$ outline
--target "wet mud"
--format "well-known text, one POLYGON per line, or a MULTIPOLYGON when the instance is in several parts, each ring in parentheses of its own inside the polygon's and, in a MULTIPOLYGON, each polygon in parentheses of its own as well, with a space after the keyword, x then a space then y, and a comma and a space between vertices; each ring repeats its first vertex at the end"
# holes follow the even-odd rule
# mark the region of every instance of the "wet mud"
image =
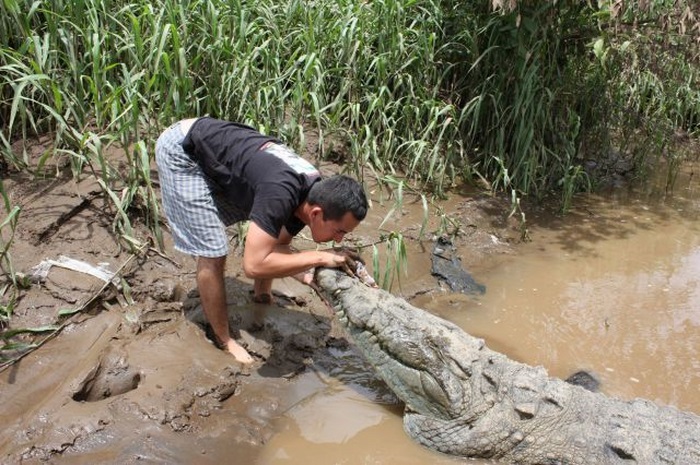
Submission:
MULTIPOLYGON (((112 271, 123 269, 121 286, 113 286, 94 276, 55 265, 24 292, 18 301, 12 321, 14 329, 58 325, 63 328, 43 344, 0 373, 0 398, 4 399, 0 419, 0 461, 4 463, 200 463, 266 463, 266 449, 288 418, 325 389, 347 389, 348 398, 388 408, 379 418, 392 420, 400 430, 401 404, 357 354, 314 290, 289 279, 275 281, 273 302, 264 305, 252 302, 252 283, 242 275, 239 249, 231 253, 227 265, 227 292, 231 329, 256 360, 252 367, 242 367, 211 343, 194 282, 195 261, 172 250, 166 230, 166 250, 151 249, 135 257, 117 241, 111 230, 110 210, 93 178, 79 182, 55 180, 28 185, 23 179, 5 181, 13 200, 22 207, 22 217, 15 235, 14 260, 16 269, 30 276, 41 261, 68 257, 112 271)), ((407 296, 443 292, 428 268, 429 254, 419 253, 411 267, 415 276, 398 285, 397 293, 407 296)), ((473 223, 476 214, 471 214, 463 244, 472 243, 471 252, 493 253, 495 232, 506 238, 509 228, 473 223)), ((355 244, 372 244, 380 233, 377 229, 392 205, 376 197, 374 207, 364 224, 349 239, 355 244)), ((416 241, 409 232, 422 222, 420 209, 407 208, 403 215, 409 245, 422 252, 432 247, 432 241, 416 241)), ((496 201, 485 196, 481 201, 465 197, 455 204, 457 211, 481 212, 496 201)), ((348 436, 348 418, 340 421, 340 437, 348 436)), ((301 235, 298 248, 315 246, 301 235)), ((507 253, 509 239, 502 240, 499 252, 507 253)), ((369 426, 360 421, 358 432, 369 426)), ((20 355, 7 351, 7 358, 20 355)))

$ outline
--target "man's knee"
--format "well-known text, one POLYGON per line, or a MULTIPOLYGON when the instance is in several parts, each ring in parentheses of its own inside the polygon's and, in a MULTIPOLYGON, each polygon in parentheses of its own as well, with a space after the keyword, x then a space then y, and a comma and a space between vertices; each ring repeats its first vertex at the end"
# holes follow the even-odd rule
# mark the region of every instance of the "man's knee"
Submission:
POLYGON ((197 274, 223 274, 225 268, 226 260, 226 256, 216 257, 203 257, 199 256, 201 257, 197 257, 197 274))

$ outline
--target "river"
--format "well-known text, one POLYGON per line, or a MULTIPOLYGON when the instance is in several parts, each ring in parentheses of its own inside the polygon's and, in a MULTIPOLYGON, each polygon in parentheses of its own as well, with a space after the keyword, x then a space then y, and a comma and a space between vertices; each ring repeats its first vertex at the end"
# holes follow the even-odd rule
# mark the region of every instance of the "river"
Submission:
MULTIPOLYGON (((635 190, 619 188, 602 194, 579 197, 572 211, 564 217, 535 212, 527 214, 531 242, 519 245, 516 254, 500 257, 469 271, 488 289, 482 297, 468 297, 445 293, 432 293, 416 297, 412 303, 457 324, 472 335, 485 339, 487 346, 523 363, 544 366, 552 376, 565 378, 579 370, 586 370, 599 380, 601 393, 625 399, 641 397, 700 414, 700 287, 699 186, 689 177, 680 178, 672 195, 658 189, 635 190)), ((278 432, 266 446, 257 463, 261 465, 294 464, 448 464, 465 462, 417 447, 402 431, 400 408, 366 371, 362 361, 349 353, 337 353, 347 360, 331 377, 316 371, 306 372, 298 382, 299 399, 277 421, 278 432)), ((428 273, 430 250, 409 250, 412 276, 428 273)))

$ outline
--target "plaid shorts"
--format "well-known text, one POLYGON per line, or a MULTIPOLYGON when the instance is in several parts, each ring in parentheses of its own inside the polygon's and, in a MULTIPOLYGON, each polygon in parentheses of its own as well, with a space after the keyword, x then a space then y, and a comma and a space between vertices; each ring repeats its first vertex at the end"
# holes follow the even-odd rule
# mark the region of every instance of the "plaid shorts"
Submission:
POLYGON ((222 195, 217 195, 211 187, 211 183, 198 164, 183 150, 182 143, 185 137, 179 123, 175 123, 160 135, 157 141, 155 151, 161 189, 162 203, 174 241, 174 246, 178 251, 195 256, 208 257, 219 257, 226 256, 229 250, 226 226, 246 219, 246 215, 229 200, 222 195))

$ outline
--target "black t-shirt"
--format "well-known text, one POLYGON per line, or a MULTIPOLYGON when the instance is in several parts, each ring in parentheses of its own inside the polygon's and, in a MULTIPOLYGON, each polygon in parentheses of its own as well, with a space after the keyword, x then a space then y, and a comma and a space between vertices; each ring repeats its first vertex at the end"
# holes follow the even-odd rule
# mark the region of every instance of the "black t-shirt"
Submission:
POLYGON ((197 162, 213 184, 213 189, 229 198, 246 216, 273 237, 278 237, 283 225, 291 235, 296 235, 306 225, 293 215, 295 210, 306 198, 311 185, 320 179, 320 174, 310 163, 278 145, 270 145, 261 150, 262 146, 269 142, 281 144, 279 140, 262 134, 250 127, 241 124, 206 117, 197 119, 183 141, 183 149, 197 162))

